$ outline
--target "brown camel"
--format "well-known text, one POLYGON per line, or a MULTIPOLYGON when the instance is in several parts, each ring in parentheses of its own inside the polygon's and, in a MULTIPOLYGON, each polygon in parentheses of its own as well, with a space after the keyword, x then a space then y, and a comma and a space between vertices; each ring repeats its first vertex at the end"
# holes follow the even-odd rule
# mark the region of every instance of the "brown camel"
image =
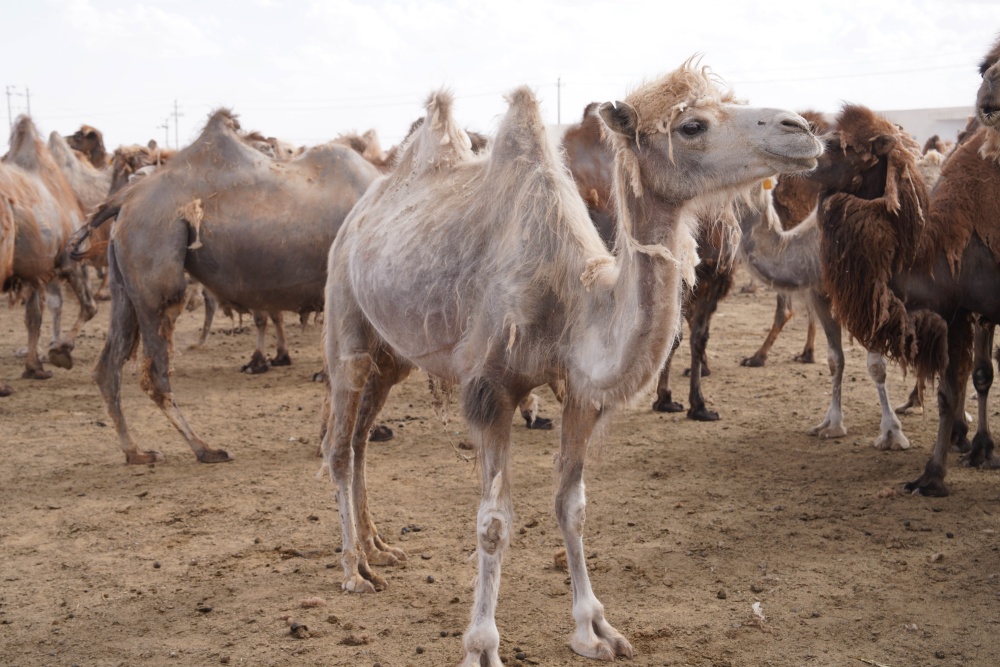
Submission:
MULTIPOLYGON (((708 409, 701 389, 701 378, 710 374, 706 352, 710 322, 719 302, 731 290, 733 267, 729 259, 733 253, 724 248, 725 237, 716 226, 702 225, 698 234, 698 255, 701 260, 696 269, 695 289, 685 291, 682 310, 690 328, 691 366, 689 372, 689 418, 702 421, 713 421, 719 418, 718 412, 708 409)), ((613 249, 615 241, 615 212, 611 198, 614 157, 610 146, 604 139, 604 124, 597 113, 598 103, 591 103, 585 108, 581 122, 566 129, 562 141, 568 167, 593 223, 608 249, 613 249)), ((678 335, 657 381, 657 397, 652 406, 654 410, 662 412, 681 412, 686 408, 673 399, 669 381, 672 361, 681 339, 678 335)))
MULTIPOLYGON (((815 209, 819 191, 818 185, 802 175, 791 175, 777 180, 772 193, 773 206, 783 230, 788 231, 802 223, 815 209)), ((776 308, 772 326, 760 348, 751 356, 741 360, 741 365, 748 367, 761 367, 765 365, 768 354, 781 331, 794 314, 791 293, 779 292, 776 298, 776 308)), ((807 310, 808 314, 807 336, 803 350, 800 354, 793 356, 793 360, 802 363, 814 363, 815 349, 816 322, 811 311, 807 310)), ((814 134, 818 136, 827 133, 831 128, 823 114, 815 111, 804 111, 800 114, 807 119, 814 134)))
POLYGON ((375 169, 347 147, 331 145, 317 147, 288 162, 277 162, 246 144, 240 136, 237 119, 229 110, 214 111, 199 138, 159 169, 123 190, 108 254, 112 293, 112 313, 107 341, 94 373, 106 403, 128 463, 145 463, 164 460, 161 452, 139 450, 126 424, 120 402, 121 367, 143 341, 142 388, 183 435, 201 462, 230 461, 227 451, 209 448, 187 423, 175 401, 169 382, 170 348, 174 321, 183 304, 186 282, 185 271, 226 302, 254 311, 291 310, 305 313, 322 308, 327 251, 345 216, 378 173, 375 169))
POLYGON ((88 125, 83 125, 74 134, 66 137, 67 142, 72 149, 81 153, 90 163, 94 168, 103 169, 109 165, 111 160, 105 148, 102 133, 98 130, 88 125))
POLYGON ((555 508, 566 546, 576 628, 569 646, 582 655, 609 660, 634 653, 628 641, 609 624, 589 582, 582 540, 585 501, 582 474, 587 446, 596 427, 653 381, 664 363, 679 326, 682 279, 694 281, 696 219, 769 174, 812 168, 821 149, 802 118, 789 112, 740 106, 702 68, 689 64, 636 90, 623 102, 602 104, 599 113, 614 134, 617 241, 614 252, 608 253, 546 132, 535 98, 528 88, 515 89, 488 156, 474 157, 467 135, 452 118, 450 94, 431 95, 425 121, 405 149, 395 170, 374 183, 348 218, 330 253, 326 301, 325 350, 333 409, 323 448, 337 494, 343 541, 344 590, 370 592, 385 584, 369 567, 405 558, 382 541, 369 512, 365 475, 366 436, 390 390, 416 366, 461 387, 463 412, 476 446, 483 490, 477 522, 479 568, 471 622, 464 636, 464 666, 501 667, 495 616, 502 558, 511 536, 510 434, 514 410, 533 387, 562 382, 565 386, 555 508))
POLYGON ((996 64, 1000 41, 983 64, 983 81, 976 101, 981 127, 951 152, 928 202, 926 187, 917 172, 915 156, 896 127, 864 107, 846 106, 840 114, 837 131, 828 139, 828 154, 813 176, 824 183, 820 212, 825 281, 839 315, 853 335, 868 346, 916 368, 920 379, 938 374, 939 425, 933 453, 922 475, 904 488, 923 495, 944 496, 948 492, 944 482, 948 449, 964 407, 964 386, 971 370, 979 401, 980 422, 967 462, 994 468, 999 464, 986 419, 986 407, 994 370, 989 356, 994 323, 1000 321, 1000 309, 996 297, 1000 284, 1000 149, 999 113, 1000 65, 996 64), (978 315, 982 324, 973 334, 972 315, 978 315))
MULTIPOLYGON (((76 197, 52 156, 39 137, 37 130, 29 117, 20 115, 12 129, 9 152, 0 160, 0 207, 2 211, 4 240, 0 244, 0 283, 5 291, 19 292, 26 302, 26 323, 28 338, 25 378, 46 380, 52 373, 44 369, 38 351, 42 313, 42 291, 47 289, 54 316, 61 312, 61 290, 48 288, 60 278, 69 281, 81 301, 80 315, 67 338, 55 337, 49 349, 50 361, 58 366, 71 367, 73 362, 71 352, 82 326, 95 312, 81 267, 67 256, 66 245, 70 235, 83 221, 83 212, 76 197)), ((58 333, 58 323, 54 322, 53 330, 58 333)))

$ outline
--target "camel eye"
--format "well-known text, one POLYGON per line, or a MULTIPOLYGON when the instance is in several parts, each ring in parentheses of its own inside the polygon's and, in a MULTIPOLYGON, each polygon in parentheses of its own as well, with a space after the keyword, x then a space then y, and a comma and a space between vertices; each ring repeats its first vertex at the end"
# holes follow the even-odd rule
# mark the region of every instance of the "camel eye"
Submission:
POLYGON ((707 130, 707 127, 702 121, 687 121, 679 127, 681 133, 688 137, 693 137, 707 130))

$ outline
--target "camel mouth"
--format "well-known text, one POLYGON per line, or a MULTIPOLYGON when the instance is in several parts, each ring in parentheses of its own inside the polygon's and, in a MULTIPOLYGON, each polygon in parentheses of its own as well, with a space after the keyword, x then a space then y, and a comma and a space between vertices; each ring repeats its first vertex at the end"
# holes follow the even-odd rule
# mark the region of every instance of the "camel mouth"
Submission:
POLYGON ((793 156, 770 151, 766 151, 767 155, 777 159, 773 167, 778 170, 786 173, 790 172, 811 171, 817 167, 818 163, 818 157, 822 152, 808 156, 793 156))
POLYGON ((982 105, 977 108, 980 121, 987 127, 996 127, 1000 122, 1000 107, 996 107, 987 105, 982 105))

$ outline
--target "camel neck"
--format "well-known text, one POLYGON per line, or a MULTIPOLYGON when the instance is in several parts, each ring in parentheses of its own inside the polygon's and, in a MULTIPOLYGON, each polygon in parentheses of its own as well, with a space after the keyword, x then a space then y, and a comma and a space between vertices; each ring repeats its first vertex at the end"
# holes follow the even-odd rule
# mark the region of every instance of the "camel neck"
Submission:
POLYGON ((587 321, 583 323, 583 335, 578 342, 575 368, 583 377, 571 378, 571 383, 583 390, 597 403, 603 405, 618 404, 642 390, 659 371, 665 361, 679 324, 681 279, 680 261, 685 261, 687 245, 694 252, 694 240, 681 222, 682 209, 663 200, 648 196, 638 198, 629 196, 626 210, 619 209, 619 220, 626 216, 632 221, 630 233, 620 226, 614 283, 594 288, 589 294, 591 306, 587 321))

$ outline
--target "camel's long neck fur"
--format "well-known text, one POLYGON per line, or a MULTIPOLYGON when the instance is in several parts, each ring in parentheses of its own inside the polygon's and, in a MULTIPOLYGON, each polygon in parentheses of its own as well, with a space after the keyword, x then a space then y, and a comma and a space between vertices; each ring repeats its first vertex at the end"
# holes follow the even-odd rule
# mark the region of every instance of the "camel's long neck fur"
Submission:
POLYGON ((589 290, 583 298, 588 299, 587 320, 582 323, 574 342, 575 364, 583 373, 582 382, 570 375, 571 385, 599 404, 615 405, 626 401, 644 389, 662 367, 679 327, 682 277, 688 268, 692 274, 696 258, 695 217, 685 204, 669 201, 649 191, 628 186, 635 175, 626 161, 617 160, 614 174, 618 225, 616 246, 613 259, 591 259, 583 278, 583 287, 589 290))

